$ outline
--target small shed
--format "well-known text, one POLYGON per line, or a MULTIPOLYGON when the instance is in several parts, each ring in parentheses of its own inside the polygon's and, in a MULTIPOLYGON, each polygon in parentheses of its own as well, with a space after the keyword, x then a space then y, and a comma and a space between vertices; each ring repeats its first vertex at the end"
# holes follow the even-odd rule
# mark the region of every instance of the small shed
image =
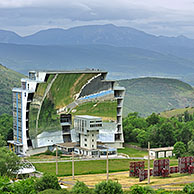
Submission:
POLYGON ((172 157, 173 155, 173 151, 174 147, 164 147, 160 148, 151 148, 150 151, 150 157, 153 159, 159 158, 172 157))

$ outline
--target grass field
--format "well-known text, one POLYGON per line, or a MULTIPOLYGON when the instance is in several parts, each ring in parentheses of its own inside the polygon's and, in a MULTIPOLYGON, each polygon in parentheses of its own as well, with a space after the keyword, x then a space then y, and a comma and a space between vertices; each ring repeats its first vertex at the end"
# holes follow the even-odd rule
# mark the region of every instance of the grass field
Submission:
POLYGON ((146 151, 138 150, 134 148, 125 147, 124 149, 118 149, 118 153, 122 153, 126 154, 131 157, 143 157, 148 155, 148 152, 146 151))
MULTIPOLYGON (((90 161, 76 161, 75 164, 75 175, 94 174, 98 174, 107 172, 106 171, 106 160, 92 160, 90 161)), ((138 161, 140 160, 120 159, 110 159, 109 162, 109 171, 111 172, 115 172, 128 171, 129 169, 129 165, 130 161, 138 161)), ((38 171, 43 172, 47 172, 53 174, 55 174, 56 170, 56 164, 54 163, 34 163, 34 165, 38 171)), ((58 165, 59 172, 59 176, 66 176, 71 175, 72 171, 71 173, 72 163, 70 162, 59 162, 58 165)), ((178 161, 174 159, 169 161, 171 166, 176 166, 178 165, 178 161)), ((147 169, 147 162, 145 159, 145 165, 147 169)), ((151 169, 153 166, 153 161, 151 161, 151 169)))

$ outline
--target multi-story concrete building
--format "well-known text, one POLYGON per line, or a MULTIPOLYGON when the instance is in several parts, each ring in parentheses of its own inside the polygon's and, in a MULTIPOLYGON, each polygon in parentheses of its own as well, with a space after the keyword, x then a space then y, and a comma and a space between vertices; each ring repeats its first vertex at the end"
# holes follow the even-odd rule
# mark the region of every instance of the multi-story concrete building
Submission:
MULTIPOLYGON (((76 129, 76 119, 78 115, 87 115, 100 117, 102 126, 99 135, 101 138, 102 142, 107 144, 111 147, 120 148, 123 146, 122 113, 123 101, 125 90, 124 88, 117 86, 116 81, 107 81, 106 78, 107 72, 98 70, 82 70, 78 71, 29 71, 29 78, 21 79, 21 88, 13 88, 13 120, 14 140, 9 142, 10 146, 15 148, 16 153, 26 155, 30 149, 36 149, 47 146, 51 146, 57 143, 72 142, 71 131, 72 129, 76 129), (75 127, 73 122, 75 118, 75 127)), ((81 146, 85 147, 85 140, 84 135, 80 132, 80 138, 81 146)), ((94 145, 87 140, 87 145, 94 145)), ((90 135, 88 137, 90 140, 90 135)))

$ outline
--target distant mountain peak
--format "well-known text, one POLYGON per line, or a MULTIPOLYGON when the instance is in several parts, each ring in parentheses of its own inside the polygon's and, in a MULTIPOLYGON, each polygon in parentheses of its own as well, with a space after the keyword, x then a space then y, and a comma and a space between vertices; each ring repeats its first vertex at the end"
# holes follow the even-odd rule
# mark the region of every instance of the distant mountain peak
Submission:
POLYGON ((189 38, 183 35, 180 35, 176 37, 179 39, 184 39, 189 40, 189 38))

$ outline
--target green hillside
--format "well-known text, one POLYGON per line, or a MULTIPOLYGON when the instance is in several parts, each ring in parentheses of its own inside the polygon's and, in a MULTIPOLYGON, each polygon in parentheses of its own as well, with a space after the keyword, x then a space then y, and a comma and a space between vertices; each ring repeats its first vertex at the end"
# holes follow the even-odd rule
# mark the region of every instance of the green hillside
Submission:
POLYGON ((122 87, 123 85, 126 89, 126 94, 124 104, 124 117, 130 112, 139 112, 142 116, 146 116, 154 112, 158 113, 167 110, 182 108, 189 106, 194 106, 194 89, 188 84, 181 81, 175 79, 161 78, 152 78, 146 77, 148 78, 129 79, 125 80, 120 80, 119 83, 122 87))
POLYGON ((194 112, 194 107, 185 107, 187 108, 182 108, 178 109, 168 110, 160 113, 160 116, 163 117, 169 118, 174 117, 179 117, 180 115, 183 116, 186 111, 190 114, 192 115, 194 112))
POLYGON ((0 64, 0 115, 4 113, 12 114, 12 88, 15 87, 20 87, 20 79, 25 76, 21 74, 11 70, 0 64))

